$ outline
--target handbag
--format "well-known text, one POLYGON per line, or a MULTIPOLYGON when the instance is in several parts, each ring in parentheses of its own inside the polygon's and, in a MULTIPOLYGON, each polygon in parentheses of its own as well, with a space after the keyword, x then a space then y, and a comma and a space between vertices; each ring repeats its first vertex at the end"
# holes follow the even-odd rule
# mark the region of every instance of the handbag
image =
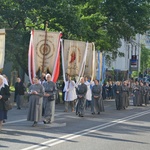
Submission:
POLYGON ((53 94, 48 97, 48 101, 54 101, 55 99, 55 95, 53 94))
POLYGON ((4 103, 5 110, 7 110, 7 111, 12 109, 13 107, 12 102, 10 100, 6 100, 4 103))

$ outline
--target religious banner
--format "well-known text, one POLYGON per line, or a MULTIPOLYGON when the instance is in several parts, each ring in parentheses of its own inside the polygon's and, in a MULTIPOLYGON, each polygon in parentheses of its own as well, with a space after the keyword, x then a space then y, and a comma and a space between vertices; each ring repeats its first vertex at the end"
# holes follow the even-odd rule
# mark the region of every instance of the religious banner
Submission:
POLYGON ((4 65, 5 51, 5 29, 0 29, 0 70, 2 70, 4 65))
POLYGON ((31 32, 31 36, 29 50, 28 66, 29 70, 29 78, 32 79, 38 72, 42 72, 47 73, 48 71, 51 75, 52 73, 52 79, 55 83, 56 82, 58 77, 60 68, 59 69, 60 63, 60 39, 62 35, 61 33, 55 32, 51 32, 38 30, 34 30, 32 31, 31 32))
POLYGON ((102 52, 98 51, 96 54, 96 58, 97 58, 96 62, 97 74, 96 78, 100 81, 102 78, 102 64, 103 56, 102 52))
POLYGON ((103 54, 102 57, 102 82, 103 84, 106 78, 106 61, 105 54, 103 54))
POLYGON ((64 49, 63 53, 64 65, 64 71, 72 76, 78 76, 82 75, 82 69, 84 69, 84 61, 86 57, 85 58, 86 53, 84 52, 86 52, 86 48, 87 46, 86 42, 70 40, 64 40, 64 45, 63 49, 64 49))
POLYGON ((86 76, 90 76, 92 80, 96 77, 97 62, 98 61, 97 54, 95 51, 95 48, 94 43, 88 43, 87 56, 85 70, 84 75, 86 76))
MULTIPOLYGON (((97 70, 98 70, 98 54, 97 51, 94 51, 95 54, 95 64, 93 64, 93 79, 98 79, 96 78, 97 77, 97 70)), ((95 46, 94 47, 95 48, 95 46)), ((100 62, 101 63, 101 62, 100 62)), ((100 64, 101 65, 101 64, 100 64)), ((100 70, 101 71, 101 70, 100 70)))
POLYGON ((103 55, 104 55, 101 51, 100 53, 100 79, 99 80, 103 79, 102 78, 102 68, 103 66, 102 67, 103 61, 102 63, 103 59, 103 55))
POLYGON ((29 44, 28 59, 28 69, 29 79, 32 85, 33 83, 33 79, 36 75, 35 67, 34 54, 35 54, 34 50, 34 46, 33 41, 34 31, 31 31, 30 44, 29 44))

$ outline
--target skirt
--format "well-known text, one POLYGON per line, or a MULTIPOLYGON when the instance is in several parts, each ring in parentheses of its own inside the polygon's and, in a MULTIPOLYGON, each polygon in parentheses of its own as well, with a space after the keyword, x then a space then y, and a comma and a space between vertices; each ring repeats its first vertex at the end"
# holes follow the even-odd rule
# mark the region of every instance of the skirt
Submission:
POLYGON ((0 121, 5 120, 3 119, 7 119, 7 111, 1 110, 0 111, 0 121))

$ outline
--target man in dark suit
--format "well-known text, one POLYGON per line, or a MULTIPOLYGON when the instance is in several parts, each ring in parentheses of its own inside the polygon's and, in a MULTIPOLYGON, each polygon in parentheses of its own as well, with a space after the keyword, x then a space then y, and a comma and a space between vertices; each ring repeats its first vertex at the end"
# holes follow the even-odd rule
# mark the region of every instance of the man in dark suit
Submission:
POLYGON ((15 84, 15 100, 17 104, 17 109, 21 109, 21 104, 25 90, 25 87, 23 83, 19 77, 18 76, 17 81, 15 84))
POLYGON ((79 117, 83 117, 84 116, 85 106, 86 100, 87 86, 85 83, 84 77, 81 77, 80 79, 80 83, 76 89, 77 97, 78 101, 78 105, 77 103, 78 107, 77 108, 79 109, 75 110, 78 112, 75 112, 79 114, 79 117))

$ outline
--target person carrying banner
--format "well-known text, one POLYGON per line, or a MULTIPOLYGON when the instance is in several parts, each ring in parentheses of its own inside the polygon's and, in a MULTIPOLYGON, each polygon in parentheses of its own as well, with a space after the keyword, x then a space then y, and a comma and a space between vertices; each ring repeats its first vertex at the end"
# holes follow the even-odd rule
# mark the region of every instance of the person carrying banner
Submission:
POLYGON ((68 112, 68 107, 70 106, 68 106, 70 103, 71 107, 71 111, 74 112, 74 104, 75 102, 74 101, 77 97, 75 87, 76 85, 74 81, 70 79, 72 78, 71 77, 68 73, 67 75, 67 80, 65 84, 64 90, 63 90, 65 93, 65 99, 64 97, 65 103, 65 108, 64 112, 68 112))

